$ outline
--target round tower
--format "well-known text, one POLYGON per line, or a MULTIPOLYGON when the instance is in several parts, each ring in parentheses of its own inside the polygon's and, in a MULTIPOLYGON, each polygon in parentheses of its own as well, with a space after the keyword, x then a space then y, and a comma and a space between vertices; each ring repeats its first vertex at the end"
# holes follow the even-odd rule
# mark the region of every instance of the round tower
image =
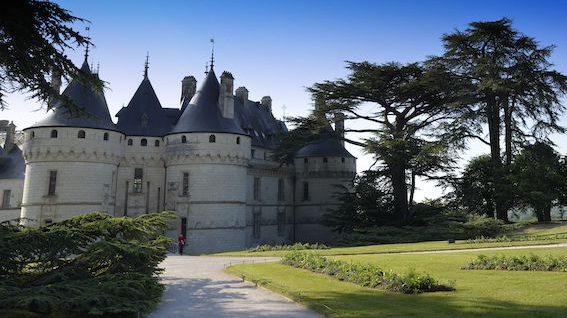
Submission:
MULTIPOLYGON (((59 101, 53 105, 54 111, 45 119, 25 129, 25 139, 23 154, 26 164, 21 216, 25 225, 43 225, 62 220, 93 211, 102 211, 114 215, 114 195, 118 163, 122 154, 124 135, 117 130, 111 120, 103 91, 89 87, 74 78, 61 94, 71 100, 82 112, 78 115, 73 113, 59 101)), ((83 72, 90 72, 86 59, 81 68, 83 72)))
POLYGON ((344 190, 341 186, 348 187, 356 174, 356 158, 347 151, 330 127, 328 127, 329 131, 317 139, 300 149, 296 154, 294 161, 294 165, 296 169, 295 192, 295 206, 296 210, 295 221, 295 240, 302 242, 332 242, 335 238, 335 234, 330 229, 322 224, 323 216, 337 206, 336 193, 344 190))
POLYGON ((223 73, 220 85, 212 68, 201 86, 181 115, 177 123, 165 138, 166 144, 165 160, 166 164, 166 208, 176 210, 181 218, 182 230, 186 234, 189 253, 194 254, 244 248, 246 243, 246 211, 247 167, 250 157, 251 139, 240 127, 234 118, 233 76, 228 72, 223 73))

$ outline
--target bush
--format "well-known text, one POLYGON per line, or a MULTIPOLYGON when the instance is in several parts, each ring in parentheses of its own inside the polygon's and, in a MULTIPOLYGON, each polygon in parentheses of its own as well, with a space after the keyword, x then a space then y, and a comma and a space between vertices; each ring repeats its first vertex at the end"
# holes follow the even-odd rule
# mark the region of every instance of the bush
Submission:
POLYGON ((175 215, 171 211, 157 214, 149 214, 134 218, 115 218, 103 213, 94 213, 83 215, 58 223, 43 227, 24 228, 19 226, 6 224, 0 224, 0 309, 7 312, 21 310, 47 315, 53 313, 67 313, 72 316, 98 315, 127 317, 150 311, 159 303, 164 287, 160 282, 158 275, 162 270, 157 265, 165 259, 170 240, 162 235, 167 226, 167 220, 175 215))
POLYGON ((311 243, 296 243, 292 245, 269 245, 265 244, 254 247, 247 250, 249 252, 256 252, 273 251, 277 251, 306 250, 313 250, 330 249, 327 245, 319 243, 309 244, 311 243))
POLYGON ((551 241, 558 240, 567 239, 567 233, 555 233, 557 234, 539 235, 529 235, 507 236, 506 235, 495 237, 486 237, 482 236, 472 239, 467 240, 466 243, 471 244, 483 243, 504 242, 532 241, 551 241))
POLYGON ((331 259, 307 252, 294 251, 285 255, 282 259, 282 264, 304 269, 332 276, 340 280, 354 283, 361 286, 373 288, 381 288, 390 291, 408 294, 412 294, 424 292, 447 291, 455 290, 452 286, 440 284, 428 274, 420 274, 413 271, 404 275, 384 271, 378 266, 371 264, 348 263, 343 261, 331 259))
POLYGON ((499 255, 491 256, 479 255, 477 258, 461 269, 474 270, 496 270, 519 271, 554 271, 567 272, 567 257, 552 257, 554 256, 541 257, 533 254, 529 256, 497 256, 499 255))

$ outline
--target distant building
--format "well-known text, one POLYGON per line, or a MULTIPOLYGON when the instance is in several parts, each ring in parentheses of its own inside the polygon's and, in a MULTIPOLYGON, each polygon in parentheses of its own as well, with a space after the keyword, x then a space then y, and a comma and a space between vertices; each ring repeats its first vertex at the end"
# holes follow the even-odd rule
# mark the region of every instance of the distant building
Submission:
MULTIPOLYGON (((267 95, 258 102, 248 100, 248 90, 242 86, 234 91, 234 79, 231 73, 223 72, 219 82, 212 67, 197 91, 197 80, 189 75, 182 80, 180 108, 163 108, 149 80, 146 67, 144 77, 129 104, 117 113, 118 121, 113 124, 103 92, 85 86, 77 80, 72 80, 62 93, 83 109, 86 116, 72 116, 68 109, 57 103, 53 104, 54 110, 44 120, 24 129, 23 154, 13 142, 14 126, 3 122, 0 128, 10 132, 0 157, 0 194, 5 195, 1 219, 20 215, 25 225, 44 225, 92 211, 103 211, 115 216, 133 216, 165 210, 175 210, 179 216, 178 224, 169 234, 175 236, 182 232, 187 236, 188 251, 194 254, 239 249, 266 243, 284 243, 294 241, 312 241, 327 242, 333 238, 331 231, 320 223, 322 215, 335 204, 333 194, 338 190, 334 185, 350 183, 356 172, 356 160, 336 138, 322 137, 298 151, 294 165, 283 166, 271 159, 276 134, 288 132, 285 124, 272 116, 272 99, 267 95)), ((81 69, 91 72, 85 59, 81 69)), ((59 90, 60 80, 53 80, 54 85, 59 90)), ((335 128, 343 127, 340 117, 335 128)))

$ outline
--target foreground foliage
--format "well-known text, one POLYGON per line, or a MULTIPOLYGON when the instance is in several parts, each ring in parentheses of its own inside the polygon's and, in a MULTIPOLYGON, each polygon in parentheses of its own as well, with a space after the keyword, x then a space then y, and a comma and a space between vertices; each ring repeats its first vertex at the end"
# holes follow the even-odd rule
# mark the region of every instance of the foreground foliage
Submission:
POLYGON ((559 257, 548 256, 544 257, 532 254, 528 256, 524 255, 516 256, 494 255, 492 256, 480 255, 474 260, 467 265, 463 267, 463 269, 472 270, 496 270, 519 271, 554 271, 567 272, 567 256, 559 257))
POLYGON ((254 252, 275 251, 280 251, 303 250, 313 250, 330 249, 327 245, 319 243, 309 244, 311 243, 299 243, 301 242, 289 245, 271 245, 265 244, 254 247, 247 250, 247 252, 254 252))
POLYGON ((390 291, 411 294, 426 292, 445 291, 455 290, 451 286, 440 284, 432 277, 427 274, 419 274, 413 271, 409 272, 408 274, 402 275, 391 272, 386 272, 376 265, 349 263, 343 261, 326 258, 315 254, 303 252, 293 252, 284 256, 281 261, 283 264, 316 272, 332 276, 340 280, 351 282, 365 287, 376 288, 381 288, 390 291))
POLYGON ((124 317, 150 311, 159 303, 164 287, 159 281, 158 275, 162 270, 157 266, 165 257, 170 240, 161 234, 167 227, 167 220, 174 216, 170 211, 133 218, 115 218, 103 213, 91 213, 45 227, 27 228, 3 223, 0 228, 0 311, 21 310, 44 314, 62 312, 79 316, 90 315, 116 315, 124 317))

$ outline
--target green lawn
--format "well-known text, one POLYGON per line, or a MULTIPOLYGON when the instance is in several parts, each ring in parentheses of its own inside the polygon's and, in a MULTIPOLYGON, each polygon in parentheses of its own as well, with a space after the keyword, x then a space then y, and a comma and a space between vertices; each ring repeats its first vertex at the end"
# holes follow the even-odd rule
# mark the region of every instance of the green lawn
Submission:
POLYGON ((480 254, 490 255, 495 254, 517 255, 528 254, 567 256, 567 248, 547 248, 498 251, 444 253, 440 254, 391 254, 335 256, 339 259, 361 262, 373 262, 386 269, 403 272, 413 269, 429 273, 441 281, 455 281, 456 291, 408 295, 391 293, 357 286, 353 284, 342 282, 326 276, 274 263, 239 265, 230 267, 227 271, 235 275, 244 276, 249 280, 259 280, 269 288, 286 295, 330 317, 567 317, 567 273, 547 272, 468 271, 459 269, 480 254))
MULTIPOLYGON (((385 244, 351 247, 341 247, 322 250, 312 250, 321 255, 347 255, 372 254, 410 252, 442 250, 467 249, 482 248, 499 247, 518 246, 539 245, 563 243, 567 242, 567 239, 559 239, 557 240, 516 241, 514 242, 496 242, 471 244, 464 241, 458 241, 454 244, 450 244, 446 241, 434 241, 414 243, 385 244)), ((216 256, 280 256, 286 253, 286 251, 271 251, 257 252, 237 251, 235 252, 229 252, 214 254, 216 256)))

